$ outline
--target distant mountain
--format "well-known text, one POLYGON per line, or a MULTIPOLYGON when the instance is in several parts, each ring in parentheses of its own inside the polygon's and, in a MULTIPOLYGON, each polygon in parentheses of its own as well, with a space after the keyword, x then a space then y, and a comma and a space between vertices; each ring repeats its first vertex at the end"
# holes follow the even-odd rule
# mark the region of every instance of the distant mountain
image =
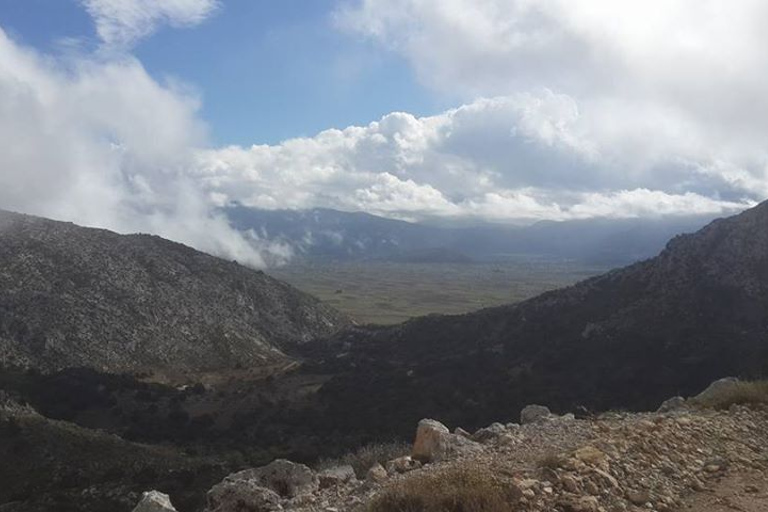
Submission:
POLYGON ((233 262, 222 260, 155 236, 126 235, 0 211, 0 363, 48 369, 83 366, 110 372, 159 369, 192 371, 281 362, 290 358, 285 354, 313 338, 330 335, 348 322, 342 314, 284 283, 233 262))
MULTIPOLYGON (((403 432, 420 417, 434 417, 450 423, 474 426, 512 417, 527 403, 542 403, 567 411, 580 404, 599 411, 621 406, 648 410, 674 394, 690 394, 722 376, 768 376, 768 201, 735 217, 714 221, 697 233, 673 238, 659 256, 520 303, 459 316, 430 316, 387 328, 354 328, 336 337, 330 344, 346 356, 325 360, 317 369, 338 375, 323 388, 323 397, 331 411, 355 410, 354 427, 403 432)), ((314 351, 315 358, 329 351, 328 345, 314 351)))
POLYGON ((561 222, 541 222, 525 227, 490 224, 451 228, 388 219, 360 212, 351 213, 325 209, 299 210, 257 210, 235 205, 224 210, 237 230, 252 230, 263 238, 280 241, 292 247, 299 260, 333 259, 338 260, 369 260, 441 262, 449 255, 452 261, 502 261, 521 256, 580 261, 587 263, 621 265, 652 257, 662 249, 667 240, 678 234, 697 230, 712 220, 711 216, 664 217, 652 219, 595 219, 561 222))

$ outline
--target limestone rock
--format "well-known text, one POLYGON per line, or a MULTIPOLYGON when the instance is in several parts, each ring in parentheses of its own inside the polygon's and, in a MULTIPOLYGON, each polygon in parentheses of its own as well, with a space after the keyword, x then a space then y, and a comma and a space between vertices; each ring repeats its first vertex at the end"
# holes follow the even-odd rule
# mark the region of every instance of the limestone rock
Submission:
POLYGON ((726 377, 713 382, 703 391, 694 397, 693 400, 700 403, 705 403, 722 393, 727 392, 736 387, 740 384, 739 379, 734 377, 726 377))
POLYGON ((155 491, 150 491, 142 493, 142 499, 133 510, 133 512, 176 512, 176 510, 173 506, 168 495, 155 491))
POLYGON ((436 420, 424 419, 418 423, 416 438, 412 450, 412 458, 422 463, 433 462, 454 458, 466 453, 479 451, 480 447, 477 443, 456 434, 451 434, 446 426, 436 420))
POLYGON ((224 481, 251 482, 256 486, 270 489, 283 498, 293 498, 304 494, 308 494, 317 490, 319 486, 319 480, 317 476, 311 469, 304 465, 295 463, 282 459, 278 459, 267 465, 259 468, 243 470, 228 476, 224 481))
POLYGON ((664 413, 681 410, 687 408, 687 404, 685 399, 680 396, 675 396, 663 402, 656 412, 660 413, 664 413))
POLYGON ((505 426, 500 423, 494 423, 487 427, 482 428, 475 432, 470 438, 471 440, 476 442, 483 443, 493 440, 501 436, 507 432, 505 426))
POLYGON ((410 456, 404 456, 389 461, 386 465, 386 469, 389 474, 403 473, 420 468, 421 467, 421 463, 410 456))
POLYGON ((553 416, 551 412, 546 406, 536 405, 527 405, 521 412, 521 419, 520 423, 523 425, 533 423, 550 419, 553 416))
POLYGON ((342 465, 326 469, 318 473, 319 484, 321 488, 326 488, 356 480, 356 476, 353 467, 349 465, 342 465))
POLYGON ((254 480, 239 479, 229 477, 212 488, 207 494, 207 505, 206 512, 239 512, 243 511, 254 512, 277 512, 282 510, 280 503, 280 496, 272 490, 258 485, 254 480))
POLYGON ((388 474, 386 469, 380 464, 376 462, 368 471, 366 477, 366 481, 370 483, 380 483, 388 478, 388 474))

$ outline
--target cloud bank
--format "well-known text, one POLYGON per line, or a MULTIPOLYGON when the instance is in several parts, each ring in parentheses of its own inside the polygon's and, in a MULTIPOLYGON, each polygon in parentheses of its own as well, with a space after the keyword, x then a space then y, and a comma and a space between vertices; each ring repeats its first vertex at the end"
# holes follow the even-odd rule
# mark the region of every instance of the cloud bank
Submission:
POLYGON ((204 147, 207 127, 197 118, 198 98, 173 83, 162 84, 155 81, 135 58, 128 56, 110 59, 82 56, 67 60, 53 59, 20 46, 0 30, 0 135, 4 149, 0 154, 0 207, 7 209, 126 232, 150 232, 191 245, 202 250, 258 267, 289 256, 285 248, 233 230, 224 218, 216 213, 211 201, 190 176, 195 148, 204 147))
POLYGON ((764 143, 768 136, 768 65, 762 49, 768 46, 768 4, 755 0, 727 4, 716 0, 652 0, 645 2, 601 0, 359 0, 348 2, 334 14, 337 26, 357 37, 361 36, 405 57, 423 85, 464 105, 431 117, 419 118, 395 112, 368 126, 329 130, 311 138, 290 140, 276 146, 233 147, 202 154, 198 168, 215 197, 266 208, 323 206, 366 211, 405 218, 468 217, 503 221, 733 212, 768 197, 768 156, 764 143))

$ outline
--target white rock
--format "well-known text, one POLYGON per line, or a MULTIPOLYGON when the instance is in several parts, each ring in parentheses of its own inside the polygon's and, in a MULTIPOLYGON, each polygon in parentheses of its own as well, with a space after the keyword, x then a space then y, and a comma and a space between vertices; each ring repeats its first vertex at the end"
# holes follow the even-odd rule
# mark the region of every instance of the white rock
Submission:
POLYGON ((550 410, 545 406, 532 404, 525 407, 521 412, 521 424, 528 424, 548 420, 553 416, 550 410))
POLYGON ((142 494, 142 499, 133 510, 133 512, 176 512, 176 510, 173 506, 168 495, 153 490, 142 494))

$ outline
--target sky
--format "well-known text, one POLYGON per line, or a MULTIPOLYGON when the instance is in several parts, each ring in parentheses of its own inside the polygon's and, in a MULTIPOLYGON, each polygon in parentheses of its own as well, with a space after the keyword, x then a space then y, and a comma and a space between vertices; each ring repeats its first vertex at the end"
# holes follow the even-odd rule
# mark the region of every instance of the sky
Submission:
POLYGON ((0 132, 5 148, 0 157, 0 207, 125 232, 151 232, 256 266, 287 255, 283 245, 231 229, 219 208, 233 202, 266 209, 327 207, 410 220, 525 222, 592 218, 734 213, 768 197, 768 53, 768 3, 757 0, 357 0, 0 0, 0 132))

